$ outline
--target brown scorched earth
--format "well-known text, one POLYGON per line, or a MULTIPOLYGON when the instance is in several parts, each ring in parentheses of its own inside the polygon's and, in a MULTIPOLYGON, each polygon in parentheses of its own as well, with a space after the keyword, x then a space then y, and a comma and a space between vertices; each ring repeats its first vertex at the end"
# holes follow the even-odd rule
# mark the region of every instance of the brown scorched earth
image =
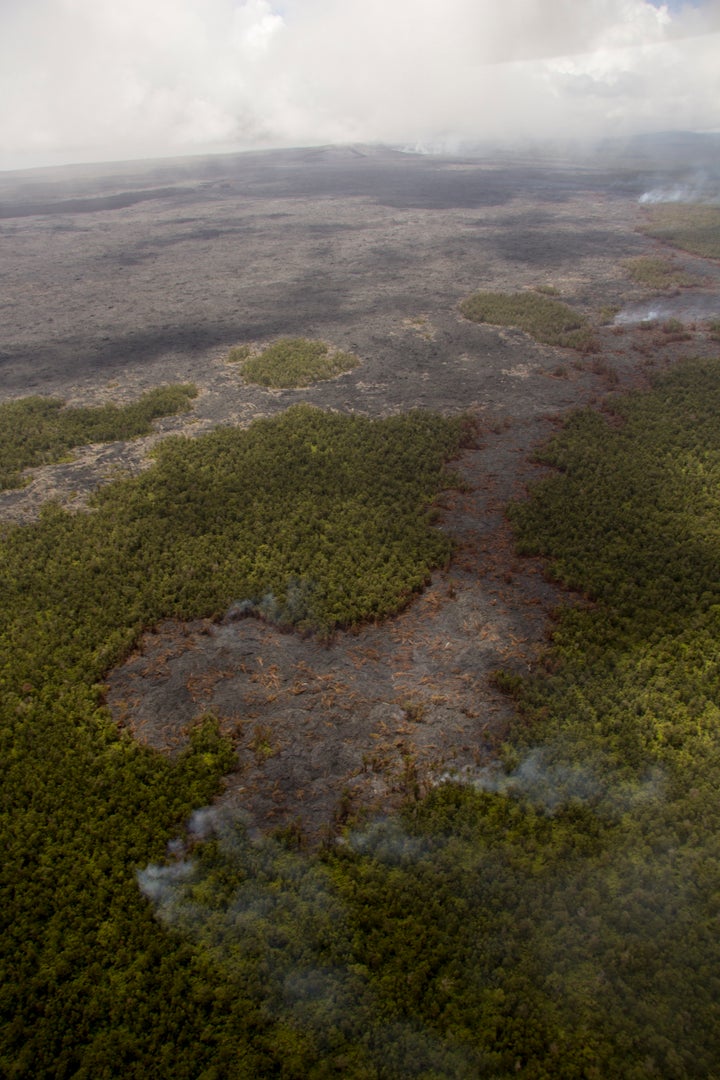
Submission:
POLYGON ((568 163, 434 158, 379 149, 293 151, 4 175, 0 180, 0 216, 5 274, 0 308, 5 328, 0 349, 2 401, 32 393, 59 395, 72 404, 130 400, 155 385, 192 380, 201 391, 190 414, 158 421, 153 435, 130 443, 81 449, 71 463, 34 470, 27 488, 0 495, 0 513, 6 520, 30 521, 49 496, 81 511, 87 493, 116 474, 146 467, 148 449, 169 432, 201 433, 220 423, 247 424, 299 401, 376 417, 414 407, 474 415, 479 443, 456 463, 468 487, 441 497, 441 525, 456 541, 453 561, 402 614, 338 635, 328 644, 286 633, 255 619, 163 623, 148 630, 124 664, 107 674, 107 702, 118 724, 158 752, 175 753, 201 714, 212 711, 235 741, 238 763, 218 801, 245 815, 252 829, 295 825, 317 840, 358 814, 384 812, 447 775, 471 776, 497 753, 513 713, 490 679, 497 668, 527 671, 542 660, 557 604, 571 600, 548 581, 538 560, 517 557, 503 509, 540 471, 531 457, 567 411, 646 383, 648 373, 685 355, 718 354, 705 324, 692 324, 684 335, 632 323, 608 324, 608 312, 647 297, 627 279, 621 260, 660 251, 700 278, 702 294, 720 295, 720 265, 666 249, 636 231, 642 216, 637 196, 658 181, 649 162, 619 169, 568 163), (459 316, 458 301, 477 289, 519 290, 549 285, 598 325, 596 351, 583 355, 538 344, 518 330, 476 325, 459 316), (246 385, 226 358, 229 346, 245 342, 260 345, 287 334, 321 338, 360 357, 356 370, 304 390, 271 391, 246 385))

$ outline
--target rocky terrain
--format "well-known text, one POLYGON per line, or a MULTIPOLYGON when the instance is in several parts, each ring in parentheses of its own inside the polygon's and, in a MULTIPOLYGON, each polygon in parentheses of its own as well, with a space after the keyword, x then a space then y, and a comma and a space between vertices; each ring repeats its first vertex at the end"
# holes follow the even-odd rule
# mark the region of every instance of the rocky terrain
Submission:
POLYGON ((219 424, 246 424, 301 400, 332 409, 380 415, 417 407, 476 416, 479 444, 457 463, 468 487, 442 500, 442 525, 457 541, 454 562, 399 616, 319 644, 250 619, 154 626, 121 668, 107 673, 107 701, 117 721, 159 752, 176 751, 196 717, 212 710, 237 742, 238 764, 223 795, 259 828, 297 823, 314 838, 352 814, 386 808, 449 773, 481 768, 501 743, 510 712, 489 677, 499 666, 527 671, 543 649, 560 596, 535 561, 516 557, 502 510, 537 474, 531 455, 567 411, 644 383, 650 371, 685 355, 718 354, 700 312, 720 315, 720 265, 679 252, 673 257, 702 281, 691 297, 663 297, 687 324, 681 335, 644 320, 654 297, 629 281, 621 261, 661 249, 638 231, 641 193, 663 181, 649 165, 611 168, 548 161, 439 159, 382 149, 350 148, 286 151, 204 159, 0 174, 3 275, 0 297, 0 398, 50 393, 74 404, 129 400, 157 384, 193 381, 201 391, 191 413, 159 421, 154 434, 130 443, 81 449, 72 462, 35 470, 26 488, 0 495, 0 514, 6 521, 30 521, 50 496, 81 511, 86 494, 119 472, 143 468, 152 444, 169 432, 199 433, 219 424), (477 325, 460 317, 457 303, 475 289, 516 290, 549 286, 597 325, 595 350, 584 355, 540 345, 518 330, 477 325), (357 369, 302 391, 274 391, 246 385, 226 355, 233 344, 262 344, 285 334, 318 337, 359 356, 357 369))

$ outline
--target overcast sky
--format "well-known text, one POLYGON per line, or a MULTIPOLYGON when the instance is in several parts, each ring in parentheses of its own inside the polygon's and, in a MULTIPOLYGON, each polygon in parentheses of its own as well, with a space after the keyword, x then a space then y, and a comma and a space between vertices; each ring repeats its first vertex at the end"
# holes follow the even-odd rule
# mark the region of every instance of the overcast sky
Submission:
POLYGON ((0 0, 0 168, 333 142, 370 142, 451 147, 459 141, 497 137, 629 134, 640 131, 720 129, 720 0, 660 4, 642 0, 0 0))

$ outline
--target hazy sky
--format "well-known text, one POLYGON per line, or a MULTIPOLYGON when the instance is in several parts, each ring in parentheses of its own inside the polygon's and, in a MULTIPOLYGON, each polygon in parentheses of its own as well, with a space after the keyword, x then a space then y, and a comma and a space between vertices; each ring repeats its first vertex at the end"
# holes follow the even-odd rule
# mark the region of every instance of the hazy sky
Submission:
POLYGON ((720 129, 720 0, 660 4, 640 0, 45 0, 0 0, 0 168, 274 146, 360 141, 439 145, 498 136, 614 134, 673 129, 720 129))

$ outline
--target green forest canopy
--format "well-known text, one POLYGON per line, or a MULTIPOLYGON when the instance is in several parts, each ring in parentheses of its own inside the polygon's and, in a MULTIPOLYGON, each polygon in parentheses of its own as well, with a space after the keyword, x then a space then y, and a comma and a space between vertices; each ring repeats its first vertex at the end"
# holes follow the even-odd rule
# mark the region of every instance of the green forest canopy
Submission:
POLYGON ((461 302, 460 311, 467 318, 475 322, 506 326, 517 326, 540 342, 550 345, 584 350, 592 346, 592 332, 587 319, 564 303, 538 291, 527 291, 517 293, 481 292, 473 294, 461 302))
POLYGON ((51 503, 35 525, 3 527, 0 537, 3 603, 0 607, 0 741, 3 860, 0 875, 2 938, 0 1074, 10 1076, 198 1076, 227 1057, 234 1062, 230 1075, 262 1075, 278 1055, 260 986, 240 995, 227 983, 220 985, 201 954, 160 931, 137 887, 134 870, 163 855, 166 843, 196 807, 208 803, 234 757, 210 718, 198 727, 189 750, 173 764, 118 733, 102 705, 102 679, 106 669, 125 655, 142 629, 163 617, 221 614, 233 600, 246 599, 282 622, 322 630, 395 611, 426 579, 432 566, 449 559, 450 542, 431 522, 431 503, 439 488, 453 481, 444 466, 469 433, 465 422, 420 413, 374 421, 299 406, 245 430, 222 428, 198 439, 168 438, 157 448, 155 465, 141 476, 117 481, 98 492, 89 513, 69 514, 51 503))
POLYGON ((305 387, 315 382, 330 379, 356 367, 359 362, 355 355, 332 348, 324 341, 302 338, 286 338, 279 339, 256 354, 246 345, 233 347, 228 356, 229 362, 240 362, 243 377, 248 382, 275 389, 305 387))
POLYGON ((160 918, 194 943, 241 991, 261 955, 274 1017, 292 1032, 290 1075, 325 1075, 323 1068, 354 1076, 593 1078, 706 1077, 720 1072, 720 822, 716 794, 720 777, 720 430, 720 361, 695 361, 658 379, 654 390, 615 402, 612 415, 578 412, 541 456, 559 470, 511 510, 522 550, 551 556, 555 576, 586 594, 587 603, 566 609, 539 672, 526 680, 499 673, 498 680, 517 700, 519 716, 503 754, 504 767, 479 773, 473 783, 444 783, 395 819, 349 833, 345 844, 315 857, 285 850, 276 840, 252 846, 239 823, 219 820, 213 840, 196 852, 191 880, 173 881, 173 863, 166 865, 160 918))
MULTIPOLYGON (((125 620, 126 642, 154 603, 187 613, 216 594, 184 583, 180 596, 161 583, 189 564, 176 550, 173 513, 181 491, 187 492, 191 539, 215 563, 213 536, 226 534, 222 503, 232 488, 191 483, 238 459, 218 432, 217 454, 181 455, 172 443, 147 476, 105 490, 93 515, 104 527, 79 547, 68 515, 51 509, 39 526, 6 531, 13 634, 25 629, 18 649, 5 647, 3 756, 11 783, 2 785, 7 836, 1 912, 14 916, 4 937, 2 1072, 8 1076, 65 1076, 475 1078, 707 1077, 720 1073, 720 818, 716 795, 720 778, 720 503, 720 361, 694 361, 658 378, 654 390, 615 402, 612 414, 578 412, 541 456, 559 470, 511 511, 521 548, 551 558, 554 573, 588 598, 560 614, 552 644, 536 673, 527 679, 497 674, 520 710, 499 766, 465 783, 443 783, 396 818, 347 832, 343 843, 311 855, 282 835, 253 844, 241 822, 206 813, 202 844, 167 859, 163 846, 193 805, 205 801, 230 757, 210 720, 197 730, 192 748, 174 765, 114 733, 91 685, 110 654, 88 644, 105 636, 98 597, 86 606, 69 585, 60 601, 51 569, 48 595, 29 616, 19 612, 23 585, 39 585, 49 555, 80 566, 74 584, 98 578, 125 620), (150 572, 146 597, 139 576, 108 575, 101 539, 150 572), (134 867, 157 920, 131 879, 134 867), (176 479, 169 489, 153 485, 153 475, 176 479), (82 626, 76 652, 67 631, 82 626)), ((281 417, 305 477, 322 461, 325 415, 308 410, 281 417)), ((394 417, 395 428, 373 427, 372 444, 389 468, 382 481, 403 506, 397 467, 415 441, 394 417)), ((410 425, 431 453, 434 484, 458 439, 437 421, 418 417, 410 425)), ((277 483, 289 467, 266 453, 279 429, 267 421, 243 451, 277 483)))
POLYGON ((648 235, 677 247, 698 255, 716 259, 720 258, 720 206, 707 203, 676 203, 656 205, 648 208, 645 213, 645 222, 642 228, 648 235))
POLYGON ((110 403, 94 407, 64 407, 63 400, 36 396, 0 403, 0 489, 21 487, 26 482, 22 475, 23 469, 61 461, 70 450, 87 444, 129 439, 151 432, 151 420, 186 410, 198 392, 192 384, 160 387, 148 391, 136 401, 122 407, 110 403))
POLYGON ((700 286, 703 281, 696 275, 689 274, 673 260, 660 256, 638 256, 624 261, 622 265, 629 278, 635 283, 653 290, 673 290, 680 287, 700 286))

